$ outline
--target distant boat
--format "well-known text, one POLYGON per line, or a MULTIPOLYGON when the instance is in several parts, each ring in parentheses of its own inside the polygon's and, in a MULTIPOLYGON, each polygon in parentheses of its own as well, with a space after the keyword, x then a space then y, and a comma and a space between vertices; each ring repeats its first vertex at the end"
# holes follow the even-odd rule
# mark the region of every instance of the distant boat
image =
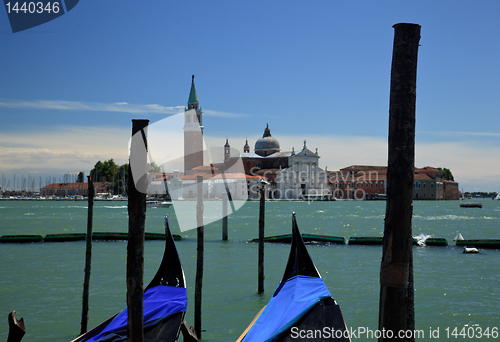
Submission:
POLYGON ((463 236, 461 235, 460 231, 459 231, 454 239, 454 241, 464 240, 463 236))
POLYGON ((466 202, 468 203, 464 203, 460 204, 460 207, 467 208, 482 208, 482 203, 476 202, 466 202))
POLYGON ((500 200, 500 192, 495 198, 495 200, 500 200))
POLYGON ((473 247, 464 247, 463 253, 479 253, 479 250, 477 248, 473 247))
POLYGON ((167 208, 171 206, 172 204, 171 202, 161 201, 154 200, 150 200, 146 202, 147 207, 162 207, 167 208))
MULTIPOLYGON (((335 329, 335 340, 349 342, 351 341, 348 331, 339 306, 332 297, 315 266, 307 250, 298 228, 294 212, 292 219, 292 242, 288 262, 282 280, 267 304, 238 339, 237 342, 263 342, 292 341, 296 332, 301 331, 312 331, 318 329, 335 329)), ((298 339, 299 342, 305 339, 298 339)))

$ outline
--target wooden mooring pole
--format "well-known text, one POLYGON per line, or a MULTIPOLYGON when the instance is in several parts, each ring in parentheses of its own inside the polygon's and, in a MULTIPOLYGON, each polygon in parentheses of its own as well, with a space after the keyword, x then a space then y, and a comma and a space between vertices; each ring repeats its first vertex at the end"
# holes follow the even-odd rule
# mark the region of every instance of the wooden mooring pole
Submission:
POLYGON ((197 240, 197 263, 195 285, 195 303, 194 324, 195 332, 198 338, 201 338, 201 328, 202 322, 201 317, 202 295, 204 248, 204 237, 203 214, 204 207, 203 202, 203 176, 197 176, 197 240))
POLYGON ((411 221, 412 217, 412 204, 414 173, 415 124, 416 90, 417 59, 421 25, 400 23, 393 26, 395 30, 391 75, 389 121, 389 150, 388 159, 386 212, 383 243, 383 250, 380 274, 380 283, 379 330, 392 332, 379 337, 379 341, 414 341, 414 338, 402 339, 397 337, 398 332, 414 331, 413 264, 412 250, 413 245, 411 221))
POLYGON ((228 238, 228 206, 229 194, 229 190, 227 187, 224 196, 223 194, 222 213, 223 216, 222 221, 222 240, 227 242, 228 238))
MULTIPOLYGON (((94 196, 95 194, 92 176, 87 176, 88 180, 88 218, 87 223, 86 246, 86 255, 84 275, 83 296, 81 324, 81 328, 80 335, 84 334, 87 330, 88 321, 89 303, 89 287, 91 271, 92 245, 92 237, 93 215, 93 210, 94 196)), ((83 178, 82 181, 83 184, 83 178)))
POLYGON ((132 141, 129 159, 128 200, 129 227, 127 253, 127 298, 128 320, 127 328, 129 342, 144 342, 143 321, 143 297, 144 291, 143 284, 144 262, 144 250, 146 207, 147 171, 147 143, 146 128, 150 120, 132 120, 133 124, 132 129, 132 141), (132 163, 135 165, 132 169, 132 163))
POLYGON ((264 292, 264 277, 265 279, 264 270, 264 241, 265 219, 265 185, 262 185, 260 192, 260 199, 259 222, 259 236, 258 259, 258 293, 264 292))

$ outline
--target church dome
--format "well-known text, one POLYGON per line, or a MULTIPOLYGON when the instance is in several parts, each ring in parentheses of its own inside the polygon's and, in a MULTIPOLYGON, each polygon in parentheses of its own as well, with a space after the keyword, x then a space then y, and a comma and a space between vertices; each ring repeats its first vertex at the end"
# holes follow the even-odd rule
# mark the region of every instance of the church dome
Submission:
POLYGON ((262 137, 257 140, 255 144, 255 153, 264 156, 270 155, 276 152, 280 152, 280 146, 279 142, 275 138, 271 136, 269 127, 267 126, 262 137))

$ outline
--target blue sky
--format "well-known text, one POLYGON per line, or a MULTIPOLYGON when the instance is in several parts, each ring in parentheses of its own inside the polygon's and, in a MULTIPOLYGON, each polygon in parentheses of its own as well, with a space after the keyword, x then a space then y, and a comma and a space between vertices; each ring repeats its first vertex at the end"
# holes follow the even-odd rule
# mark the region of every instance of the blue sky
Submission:
POLYGON ((232 147, 241 148, 247 139, 252 147, 268 122, 272 135, 280 141, 282 150, 300 149, 305 139, 310 149, 318 148, 321 166, 333 170, 354 164, 383 165, 387 163, 387 142, 390 74, 394 25, 402 21, 422 25, 418 60, 416 150, 416 166, 448 167, 465 191, 500 191, 500 40, 499 1, 233 1, 209 1, 108 0, 104 1, 81 1, 72 11, 46 24, 13 35, 4 9, 0 9, 0 43, 2 56, 0 66, 0 177, 12 180, 13 175, 38 178, 61 177, 65 173, 88 172, 97 161, 113 158, 120 163, 126 162, 132 118, 148 118, 153 123, 183 110, 188 98, 192 73, 196 75, 195 82, 199 100, 204 112, 205 135, 223 145, 227 137, 232 147))

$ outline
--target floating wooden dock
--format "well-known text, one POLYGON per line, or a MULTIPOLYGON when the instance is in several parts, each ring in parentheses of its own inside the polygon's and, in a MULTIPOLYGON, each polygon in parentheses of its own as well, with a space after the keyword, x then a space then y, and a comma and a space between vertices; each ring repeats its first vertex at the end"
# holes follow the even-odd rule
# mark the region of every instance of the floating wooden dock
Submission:
POLYGON ((42 242, 44 238, 40 235, 2 235, 4 236, 0 237, 0 242, 7 243, 25 243, 42 242))
MULTIPOLYGON (((69 234, 49 234, 44 237, 40 235, 4 235, 0 237, 0 243, 24 243, 47 242, 60 242, 79 241, 83 241, 87 238, 85 233, 73 233, 69 234)), ((92 241, 115 241, 128 240, 128 233, 97 232, 93 232, 92 235, 92 241)), ((164 241, 166 237, 164 233, 149 233, 145 232, 145 240, 160 240, 164 241)), ((174 241, 182 240, 182 235, 173 235, 174 241)))
MULTIPOLYGON (((383 237, 350 237, 348 241, 348 245, 383 245, 383 237)), ((447 246, 448 244, 447 240, 443 238, 429 238, 424 241, 425 246, 447 246)), ((413 238, 413 244, 416 246, 421 246, 417 242, 417 240, 413 238)))
MULTIPOLYGON (((310 234, 301 234, 304 242, 328 243, 337 244, 345 244, 345 239, 342 237, 322 235, 310 234)), ((266 237, 264 238, 264 242, 283 243, 291 243, 292 235, 290 234, 284 234, 286 235, 281 235, 266 237)), ((259 240, 258 238, 251 241, 253 242, 258 242, 259 240)))
POLYGON ((456 245, 465 247, 465 246, 469 247, 473 247, 487 249, 500 249, 500 240, 498 239, 478 239, 474 240, 460 240, 456 241, 456 245))
MULTIPOLYGON (((424 241, 425 246, 448 246, 448 243, 446 239, 442 238, 429 238, 424 241)), ((414 239, 414 245, 418 245, 417 241, 418 240, 414 239)))
POLYGON ((49 234, 45 236, 44 241, 45 242, 58 242, 77 241, 81 241, 86 239, 86 234, 84 233, 76 233, 74 234, 49 234))
POLYGON ((92 235, 92 240, 99 241, 109 241, 113 240, 117 241, 124 240, 128 240, 128 233, 124 233, 106 232, 93 232, 92 235))
POLYGON ((382 245, 383 243, 383 238, 381 237, 350 237, 348 241, 349 246, 350 245, 382 245))

